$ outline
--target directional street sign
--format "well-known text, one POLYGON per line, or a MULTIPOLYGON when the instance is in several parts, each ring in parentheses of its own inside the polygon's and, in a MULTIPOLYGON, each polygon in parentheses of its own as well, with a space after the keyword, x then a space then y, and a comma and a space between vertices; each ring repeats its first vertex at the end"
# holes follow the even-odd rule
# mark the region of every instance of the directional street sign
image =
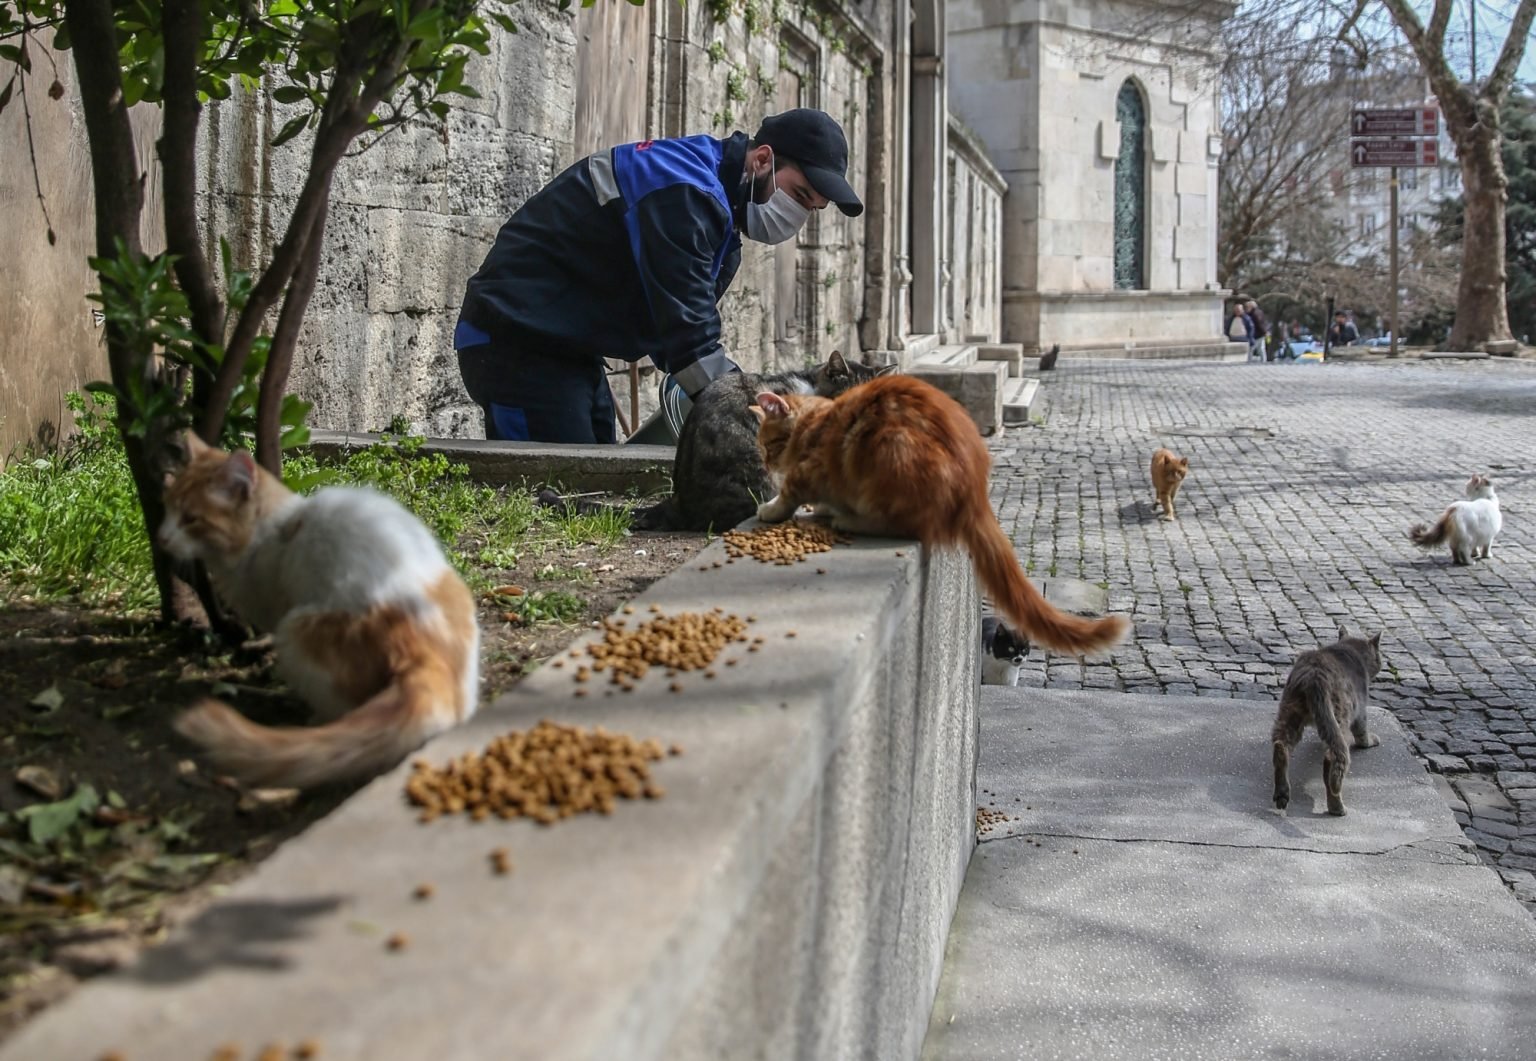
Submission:
POLYGON ((1437 136, 1439 131, 1439 115, 1437 107, 1422 107, 1391 109, 1378 108, 1356 109, 1352 112, 1350 131, 1353 136, 1437 136))
POLYGON ((1403 139, 1352 139, 1350 148, 1353 167, 1431 167, 1438 165, 1438 143, 1433 140, 1403 139))

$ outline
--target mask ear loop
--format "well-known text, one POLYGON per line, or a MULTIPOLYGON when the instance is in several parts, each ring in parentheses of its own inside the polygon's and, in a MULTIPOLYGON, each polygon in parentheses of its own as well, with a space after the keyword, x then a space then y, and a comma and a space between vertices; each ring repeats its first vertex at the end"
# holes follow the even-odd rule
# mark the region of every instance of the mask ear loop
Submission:
POLYGON ((773 175, 775 171, 776 158, 770 146, 769 165, 765 174, 767 178, 769 189, 766 196, 759 198, 757 189, 758 181, 763 179, 754 173, 748 200, 759 205, 764 205, 773 195, 773 175))

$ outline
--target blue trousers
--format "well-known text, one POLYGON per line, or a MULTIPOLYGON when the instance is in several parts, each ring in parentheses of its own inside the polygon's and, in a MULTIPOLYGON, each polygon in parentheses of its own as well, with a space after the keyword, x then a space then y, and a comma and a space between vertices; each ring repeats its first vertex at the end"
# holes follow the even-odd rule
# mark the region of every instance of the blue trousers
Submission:
POLYGON ((457 350, 461 374, 469 395, 484 411, 486 439, 568 443, 615 443, 616 437, 614 408, 603 359, 552 353, 537 346, 493 341, 457 350))

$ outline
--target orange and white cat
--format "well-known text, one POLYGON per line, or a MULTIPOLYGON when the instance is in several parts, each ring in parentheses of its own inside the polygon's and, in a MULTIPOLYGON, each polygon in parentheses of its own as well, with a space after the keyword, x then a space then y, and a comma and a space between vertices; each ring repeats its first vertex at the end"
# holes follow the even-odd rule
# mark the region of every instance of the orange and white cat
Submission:
POLYGON ((225 453, 188 434, 186 468, 166 481, 166 516, 157 537, 172 556, 203 561, 219 594, 245 621, 274 635, 279 676, 328 723, 316 726, 275 728, 258 725, 217 700, 204 700, 177 718, 176 730, 204 748, 216 766, 253 785, 308 788, 336 780, 366 778, 389 768, 431 737, 470 718, 478 703, 479 632, 472 595, 426 526, 394 500, 368 489, 331 487, 306 497, 294 494, 243 451, 225 453))
POLYGON ((1188 472, 1188 459, 1179 457, 1167 448, 1158 448, 1152 456, 1150 472, 1157 503, 1162 509, 1164 520, 1177 520, 1174 505, 1174 500, 1188 472))
POLYGON ((1078 654, 1106 649, 1122 640, 1130 628, 1127 619, 1117 616, 1094 620, 1068 615, 1049 604, 1021 570, 1012 546, 994 517, 987 494, 991 458, 971 418, 958 403, 932 386, 910 376, 895 375, 860 384, 837 398, 759 393, 752 410, 759 420, 759 447, 778 494, 758 508, 758 519, 771 523, 787 520, 802 504, 810 504, 836 528, 850 533, 916 538, 928 547, 961 546, 971 555, 979 579, 1000 612, 1033 641, 1061 652, 1078 654))

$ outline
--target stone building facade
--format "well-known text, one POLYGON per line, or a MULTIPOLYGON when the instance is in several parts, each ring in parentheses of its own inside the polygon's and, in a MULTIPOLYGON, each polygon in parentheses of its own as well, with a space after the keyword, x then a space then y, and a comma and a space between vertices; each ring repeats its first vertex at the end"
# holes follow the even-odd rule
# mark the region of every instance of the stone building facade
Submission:
POLYGON ((1220 132, 1216 98, 1218 29, 1234 6, 1221 0, 1173 6, 1149 0, 1023 0, 1005 5, 986 0, 948 0, 949 106, 976 133, 1010 187, 1004 206, 1002 335, 1032 350, 1059 342, 1070 353, 1178 352, 1220 344, 1221 295, 1215 253, 1220 132))

